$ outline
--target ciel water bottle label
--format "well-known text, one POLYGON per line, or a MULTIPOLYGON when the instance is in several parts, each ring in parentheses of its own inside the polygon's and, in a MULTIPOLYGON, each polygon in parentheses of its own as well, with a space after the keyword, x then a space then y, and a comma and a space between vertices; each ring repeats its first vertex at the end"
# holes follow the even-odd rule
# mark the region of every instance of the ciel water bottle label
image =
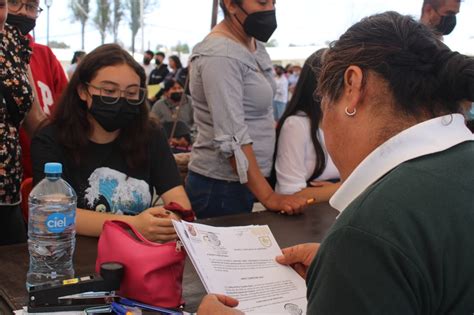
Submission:
POLYGON ((50 215, 46 219, 45 223, 47 230, 52 233, 59 233, 63 232, 66 228, 74 223, 74 215, 67 215, 60 213, 54 213, 50 215))

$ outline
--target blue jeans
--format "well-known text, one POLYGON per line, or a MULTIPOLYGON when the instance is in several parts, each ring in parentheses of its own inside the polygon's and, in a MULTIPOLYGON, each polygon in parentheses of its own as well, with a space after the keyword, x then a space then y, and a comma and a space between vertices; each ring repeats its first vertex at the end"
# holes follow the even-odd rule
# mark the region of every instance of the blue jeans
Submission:
POLYGON ((274 101, 273 100, 274 117, 275 121, 278 121, 280 119, 284 112, 287 104, 286 102, 274 101))
POLYGON ((232 182, 214 179, 189 171, 185 187, 188 196, 191 202, 192 208, 199 219, 213 217, 242 213, 250 213, 253 207, 254 197, 247 187, 237 182, 232 182))

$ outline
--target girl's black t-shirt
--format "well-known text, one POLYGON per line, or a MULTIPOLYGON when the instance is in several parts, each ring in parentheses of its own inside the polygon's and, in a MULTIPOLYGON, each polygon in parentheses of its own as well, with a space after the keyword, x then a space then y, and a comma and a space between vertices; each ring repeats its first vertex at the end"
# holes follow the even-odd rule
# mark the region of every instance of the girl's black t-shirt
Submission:
POLYGON ((44 178, 44 164, 48 162, 58 162, 63 164, 62 178, 68 182, 74 189, 78 197, 77 208, 87 209, 100 212, 109 212, 117 214, 138 214, 151 206, 154 191, 160 195, 173 188, 182 184, 181 179, 175 161, 163 132, 158 129, 154 129, 149 146, 149 162, 137 169, 131 170, 128 166, 117 141, 105 144, 98 144, 90 141, 84 152, 88 152, 81 157, 80 165, 76 164, 70 156, 57 141, 58 131, 54 124, 44 128, 32 141, 31 150, 33 165, 33 179, 34 185, 44 178))

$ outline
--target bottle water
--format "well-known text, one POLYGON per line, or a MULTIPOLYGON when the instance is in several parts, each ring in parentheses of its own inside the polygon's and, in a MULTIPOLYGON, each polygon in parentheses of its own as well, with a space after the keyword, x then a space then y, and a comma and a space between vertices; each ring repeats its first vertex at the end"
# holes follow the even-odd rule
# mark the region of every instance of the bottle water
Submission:
POLYGON ((28 289, 32 286, 40 285, 51 281, 68 279, 74 277, 73 256, 75 245, 75 216, 77 197, 72 187, 61 178, 62 170, 62 163, 46 163, 44 168, 45 178, 36 185, 31 192, 28 200, 29 204, 28 239, 28 245, 30 257, 30 262, 26 285, 28 289))

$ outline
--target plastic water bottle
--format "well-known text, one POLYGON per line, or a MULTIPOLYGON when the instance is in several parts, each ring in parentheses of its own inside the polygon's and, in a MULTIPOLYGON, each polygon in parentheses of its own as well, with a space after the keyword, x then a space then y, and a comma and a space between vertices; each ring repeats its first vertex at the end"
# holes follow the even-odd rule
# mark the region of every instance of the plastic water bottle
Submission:
POLYGON ((62 170, 62 163, 46 163, 44 168, 45 178, 36 185, 31 192, 29 198, 28 245, 30 257, 30 262, 26 284, 27 288, 57 280, 69 279, 74 277, 73 256, 75 245, 75 217, 77 197, 75 192, 71 186, 61 178, 62 170))

